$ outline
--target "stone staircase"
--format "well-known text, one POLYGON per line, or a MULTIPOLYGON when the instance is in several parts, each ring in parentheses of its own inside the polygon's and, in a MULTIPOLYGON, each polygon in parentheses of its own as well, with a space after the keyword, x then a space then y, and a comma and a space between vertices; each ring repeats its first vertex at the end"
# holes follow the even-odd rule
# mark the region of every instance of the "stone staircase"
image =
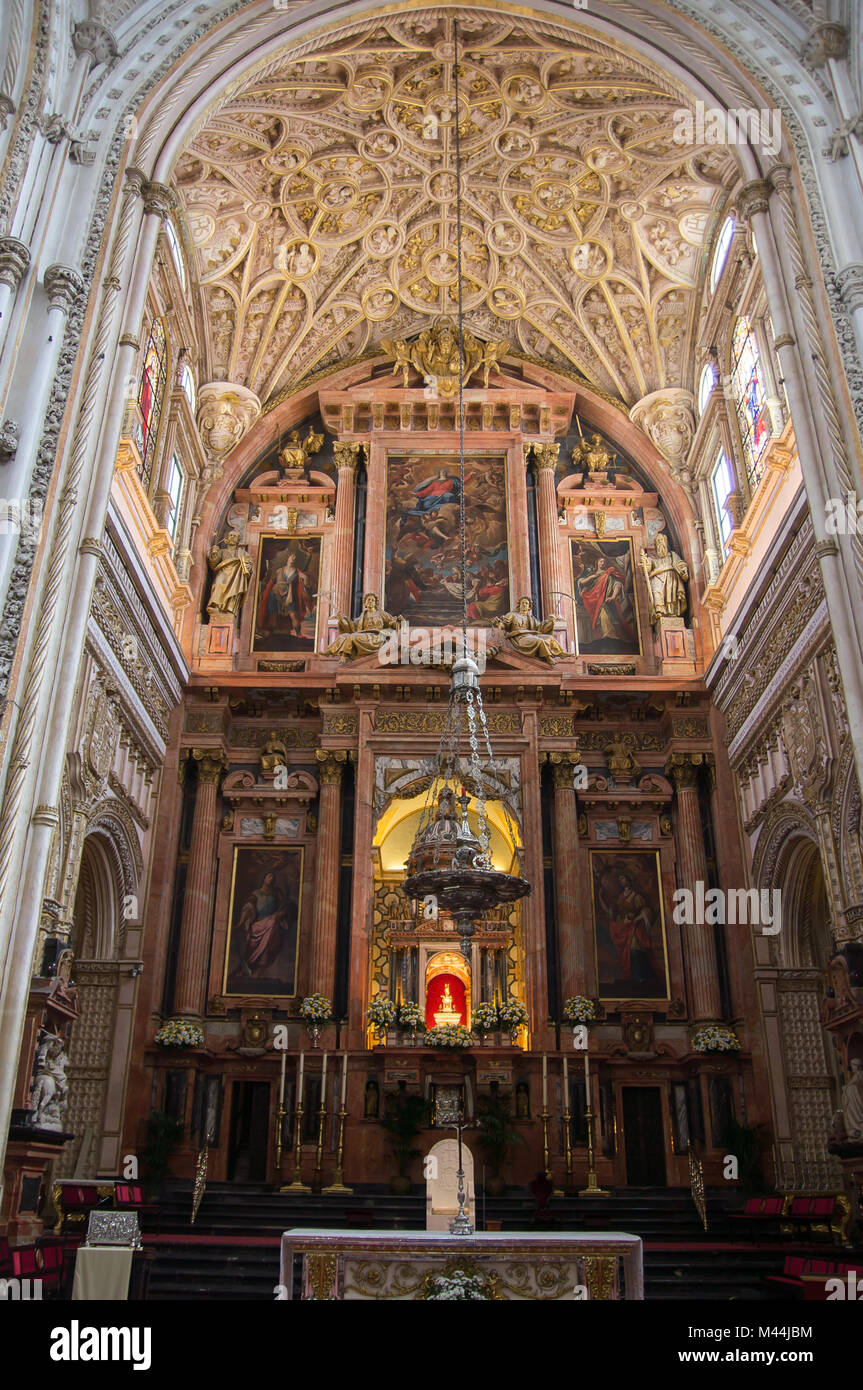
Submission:
MULTIPOLYGON (((281 1193, 252 1184, 214 1183, 207 1186, 194 1227, 190 1225, 191 1184, 172 1184, 162 1201, 158 1232, 152 1223, 144 1229, 159 1249, 150 1280, 151 1299, 273 1300, 278 1279, 280 1235, 288 1227, 411 1230, 424 1229, 425 1191, 397 1198, 384 1187, 365 1187, 348 1196, 281 1193)), ((628 1189, 600 1199, 551 1198, 551 1228, 564 1231, 621 1230, 640 1235, 645 1242, 645 1289, 646 1299, 747 1300, 775 1298, 763 1276, 781 1271, 786 1249, 739 1242, 725 1214, 726 1192, 708 1193, 709 1230, 705 1234, 687 1189, 628 1189)), ((535 1230, 533 1199, 520 1188, 484 1201, 481 1187, 477 1194, 477 1228, 498 1222, 504 1231, 535 1230)))

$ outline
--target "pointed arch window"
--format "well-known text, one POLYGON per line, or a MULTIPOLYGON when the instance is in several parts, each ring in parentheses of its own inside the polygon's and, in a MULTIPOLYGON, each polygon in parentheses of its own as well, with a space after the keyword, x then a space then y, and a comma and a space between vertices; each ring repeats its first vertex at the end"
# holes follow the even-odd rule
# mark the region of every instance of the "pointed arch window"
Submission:
POLYGON ((153 320, 144 355, 138 398, 141 420, 141 436, 142 478, 148 489, 151 480, 164 398, 167 375, 167 345, 164 320, 158 316, 153 320))
POLYGON ((763 470, 764 455, 772 433, 764 383, 764 375, 755 330, 748 316, 742 314, 736 321, 732 337, 731 390, 740 436, 746 473, 751 489, 756 486, 763 470))
POLYGON ((714 291, 724 268, 730 248, 735 228, 734 216, 729 216, 724 223, 719 233, 712 258, 709 279, 709 288, 711 293, 714 291))

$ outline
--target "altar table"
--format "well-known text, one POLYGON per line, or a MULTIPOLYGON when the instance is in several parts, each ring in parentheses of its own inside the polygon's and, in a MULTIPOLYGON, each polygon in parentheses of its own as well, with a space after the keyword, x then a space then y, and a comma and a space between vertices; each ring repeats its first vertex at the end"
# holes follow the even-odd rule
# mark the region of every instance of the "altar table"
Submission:
POLYGON ((481 1232, 461 1237, 437 1231, 343 1231, 328 1229, 290 1229, 282 1234, 280 1279, 288 1299, 292 1297, 295 1259, 302 1264, 302 1298, 325 1300, 415 1300, 423 1297, 427 1275, 440 1272, 457 1257, 466 1260, 482 1275, 494 1275, 498 1298, 509 1301, 573 1299, 575 1286, 587 1291, 588 1299, 644 1299, 642 1239, 624 1232, 571 1233, 481 1232))

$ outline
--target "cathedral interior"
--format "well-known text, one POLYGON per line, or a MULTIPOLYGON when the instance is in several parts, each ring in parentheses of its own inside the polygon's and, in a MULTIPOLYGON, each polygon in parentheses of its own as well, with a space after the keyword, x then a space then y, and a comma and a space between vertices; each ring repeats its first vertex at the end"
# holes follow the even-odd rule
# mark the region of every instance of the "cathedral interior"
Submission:
MULTIPOLYGON (((266 0, 5 0, 0 52, 0 683, 0 1281, 38 1270, 49 1293, 85 1298, 77 1251, 98 1213, 137 1217, 150 1258, 131 1280, 152 1299, 271 1297, 285 1228, 513 1233, 576 1235, 620 1230, 643 1239, 646 1299, 674 1297, 656 1239, 679 1240, 687 1290, 721 1299, 790 1297, 818 1256, 863 1284, 863 505, 863 44, 858 0, 594 3, 312 4, 266 0), (244 1230, 259 1241, 239 1292, 219 1252, 244 1230), (197 1267, 176 1254, 197 1232, 210 1242, 197 1267)), ((302 1297, 408 1297, 384 1270, 377 1294, 308 1253, 302 1297)), ((640 1296, 598 1246, 578 1266, 591 1299, 640 1296)), ((488 1278, 504 1298, 572 1297, 532 1265, 532 1294, 504 1264, 488 1278)))

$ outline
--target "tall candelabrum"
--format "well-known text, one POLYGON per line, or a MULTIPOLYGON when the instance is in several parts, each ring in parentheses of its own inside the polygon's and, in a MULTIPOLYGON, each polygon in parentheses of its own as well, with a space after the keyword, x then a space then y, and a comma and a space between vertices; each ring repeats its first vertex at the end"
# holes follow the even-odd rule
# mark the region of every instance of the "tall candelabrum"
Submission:
POLYGON ((468 1199, 465 1187, 465 1174, 463 1164, 462 1131, 464 1127, 464 1113, 458 1100, 436 1099, 435 1110, 435 1122, 438 1126, 456 1129, 458 1146, 457 1193, 458 1209, 456 1217, 450 1224, 450 1233, 454 1235, 473 1235, 475 1229, 470 1220, 468 1199))
POLYGON ((347 1094, 347 1069, 348 1057, 345 1051, 343 1058, 340 1098, 340 1107, 337 1113, 339 1122, 336 1166, 334 1182, 322 1190, 326 1193, 352 1193, 353 1189, 344 1184, 344 1127, 347 1114, 346 1104, 347 1094))
POLYGON ((579 1191, 579 1196, 596 1197, 602 1197, 610 1195, 609 1191, 598 1186, 594 1155, 594 1135, 593 1122, 595 1117, 591 1105, 589 1062, 588 1054, 585 1049, 585 1092, 586 1106, 585 1117, 587 1125, 588 1151, 588 1181, 587 1186, 579 1191))

